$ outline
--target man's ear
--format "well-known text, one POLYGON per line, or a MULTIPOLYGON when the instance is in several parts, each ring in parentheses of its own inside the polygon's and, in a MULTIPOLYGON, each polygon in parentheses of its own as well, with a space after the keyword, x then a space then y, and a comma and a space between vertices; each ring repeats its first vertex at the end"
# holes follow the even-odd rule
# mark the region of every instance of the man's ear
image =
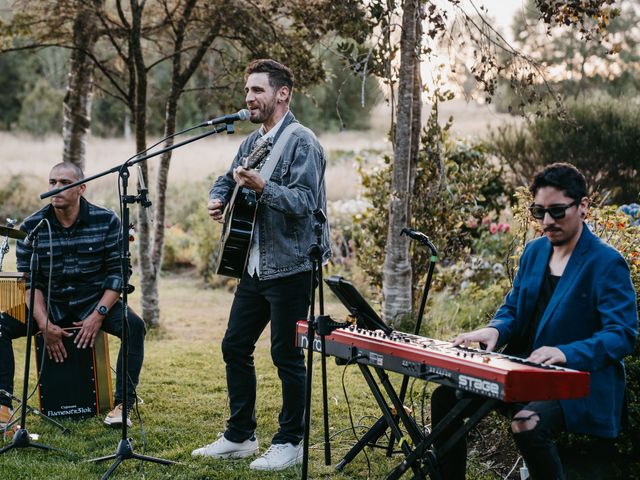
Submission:
POLYGON ((290 89, 286 86, 282 86, 278 91, 277 93, 277 97, 278 103, 287 102, 290 100, 291 93, 290 89))
POLYGON ((589 205, 590 202, 588 197, 583 197, 580 202, 579 204, 580 216, 584 218, 586 216, 589 205))

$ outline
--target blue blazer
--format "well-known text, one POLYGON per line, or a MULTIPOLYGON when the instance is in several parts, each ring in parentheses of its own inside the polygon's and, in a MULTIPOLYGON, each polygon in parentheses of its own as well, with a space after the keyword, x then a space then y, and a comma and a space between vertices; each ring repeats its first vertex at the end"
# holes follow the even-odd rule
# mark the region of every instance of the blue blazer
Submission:
MULTIPOLYGON (((631 353, 637 336, 638 322, 636 295, 631 279, 628 265, 619 252, 596 236, 583 223, 583 231, 542 317, 535 335, 533 348, 554 346, 562 350, 567 360, 565 367, 590 372, 590 395, 586 398, 561 401, 567 431, 606 437, 615 437, 619 434, 625 386, 625 374, 623 357, 631 353)), ((538 296, 553 247, 545 236, 528 242, 520 260, 519 267, 512 289, 489 325, 499 330, 498 347, 525 335, 527 325, 533 317, 538 296)))

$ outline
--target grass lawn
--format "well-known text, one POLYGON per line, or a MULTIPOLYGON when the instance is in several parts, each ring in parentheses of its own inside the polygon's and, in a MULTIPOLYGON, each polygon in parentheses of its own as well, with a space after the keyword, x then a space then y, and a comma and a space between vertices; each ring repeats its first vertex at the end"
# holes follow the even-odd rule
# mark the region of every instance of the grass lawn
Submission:
MULTIPOLYGON (((134 426, 129 431, 135 452, 176 461, 177 465, 165 466, 129 459, 117 468, 112 478, 191 479, 300 478, 300 468, 274 473, 256 473, 247 468, 251 460, 221 461, 190 457, 193 449, 213 441, 224 428, 228 413, 225 374, 220 348, 232 295, 230 291, 203 289, 194 275, 174 275, 163 278, 161 284, 162 330, 149 333, 146 340, 145 360, 138 391, 144 402, 139 409, 142 422, 134 416, 134 426)), ((40 435, 40 443, 63 449, 68 453, 44 452, 33 448, 17 449, 0 456, 0 476, 4 479, 71 479, 98 478, 111 466, 111 461, 98 464, 85 463, 87 459, 114 453, 121 435, 120 431, 104 427, 100 418, 64 422, 71 430, 71 435, 64 435, 34 415, 28 415, 27 430, 40 435)), ((338 367, 331 358, 327 360, 331 431, 332 461, 334 466, 356 441, 350 426, 349 411, 342 385, 344 381, 357 433, 361 435, 379 417, 379 411, 356 366, 338 367)), ((363 478, 381 478, 401 460, 399 455, 388 459, 381 449, 362 453, 340 473, 324 463, 321 399, 320 358, 315 354, 309 477, 342 479, 363 478)), ((258 376, 258 438, 264 451, 276 429, 280 402, 279 378, 270 360, 268 335, 264 334, 255 353, 258 376)), ((22 369, 24 362, 24 340, 15 341, 16 359, 16 395, 21 397, 22 369)), ((414 413, 421 422, 419 395, 423 387, 421 381, 414 384, 414 413)), ((343 320, 345 311, 342 306, 329 300, 326 308, 338 320, 343 320)), ((118 338, 110 337, 111 364, 114 369, 118 348, 118 338)), ((138 310, 139 300, 135 292, 130 304, 138 310)), ((33 397, 29 404, 37 406, 37 400, 33 397)), ((31 388, 36 383, 32 373, 31 388)))

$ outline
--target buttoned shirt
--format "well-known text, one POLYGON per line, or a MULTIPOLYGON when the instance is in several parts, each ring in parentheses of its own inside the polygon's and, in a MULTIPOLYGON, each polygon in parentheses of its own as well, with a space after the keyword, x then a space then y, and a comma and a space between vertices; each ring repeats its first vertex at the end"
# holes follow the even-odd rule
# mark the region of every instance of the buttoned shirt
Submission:
MULTIPOLYGON (((51 266, 51 301, 50 318, 55 323, 66 317, 74 317, 82 320, 91 313, 106 290, 121 291, 123 285, 120 258, 120 221, 113 211, 92 204, 81 197, 79 217, 71 227, 65 227, 57 220, 53 207, 48 205, 26 219, 20 228, 28 233, 45 217, 51 225, 51 242, 47 226, 43 225, 38 232, 36 248, 39 260, 38 274, 34 282, 27 280, 27 288, 31 288, 32 282, 35 288, 42 291, 46 301, 51 266)), ((21 272, 29 272, 32 247, 27 247, 21 240, 16 243, 17 269, 21 272)))
MULTIPOLYGON (((254 228, 249 257, 247 263, 247 270, 250 275, 259 275, 260 271, 259 266, 260 262, 259 251, 259 228, 257 222, 254 228)), ((261 135, 261 139, 263 142, 269 140, 269 138, 274 138, 280 129, 286 117, 286 113, 275 126, 264 134, 264 126, 262 126, 260 131, 261 135)), ((263 165, 270 159, 268 157, 263 163, 263 165)))

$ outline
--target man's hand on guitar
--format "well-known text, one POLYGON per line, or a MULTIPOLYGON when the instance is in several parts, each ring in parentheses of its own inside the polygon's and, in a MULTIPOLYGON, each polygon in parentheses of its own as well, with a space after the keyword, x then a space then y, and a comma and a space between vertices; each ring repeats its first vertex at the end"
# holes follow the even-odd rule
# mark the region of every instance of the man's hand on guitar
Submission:
POLYGON ((243 166, 238 166, 234 171, 234 180, 242 187, 250 189, 254 191, 258 194, 262 193, 266 184, 264 180, 260 175, 258 171, 244 168, 243 166))
POLYGON ((223 207, 224 203, 219 199, 209 200, 207 207, 209 216, 214 220, 220 223, 223 223, 223 207))

